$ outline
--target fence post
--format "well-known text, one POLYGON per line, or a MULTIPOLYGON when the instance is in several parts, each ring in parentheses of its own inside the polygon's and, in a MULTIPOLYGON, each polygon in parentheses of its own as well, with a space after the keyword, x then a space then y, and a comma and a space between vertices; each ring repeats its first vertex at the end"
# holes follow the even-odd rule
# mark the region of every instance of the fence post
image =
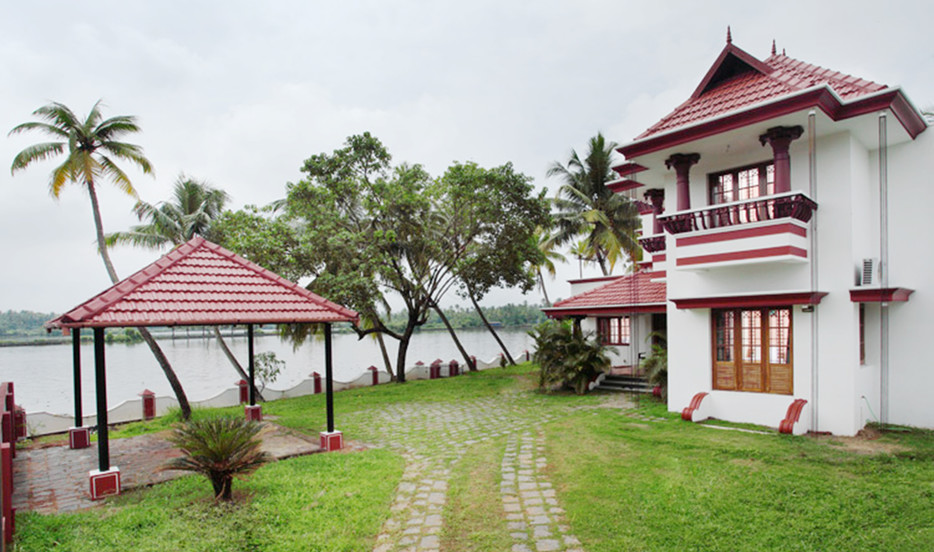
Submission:
POLYGON ((373 386, 378 385, 379 381, 379 379, 378 368, 374 366, 371 366, 366 369, 371 372, 372 376, 372 384, 373 386))
POLYGON ((145 389, 140 395, 142 398, 142 420, 151 420, 156 416, 155 397, 155 392, 145 389))
POLYGON ((314 389, 314 394, 320 394, 322 391, 321 380, 321 376, 318 372, 314 372, 310 375, 313 379, 314 383, 313 391, 314 389))
POLYGON ((459 364, 456 359, 449 362, 449 374, 452 376, 458 376, 460 372, 459 369, 459 364))
POLYGON ((247 381, 241 378, 236 384, 239 388, 239 404, 245 404, 249 402, 249 385, 247 381))

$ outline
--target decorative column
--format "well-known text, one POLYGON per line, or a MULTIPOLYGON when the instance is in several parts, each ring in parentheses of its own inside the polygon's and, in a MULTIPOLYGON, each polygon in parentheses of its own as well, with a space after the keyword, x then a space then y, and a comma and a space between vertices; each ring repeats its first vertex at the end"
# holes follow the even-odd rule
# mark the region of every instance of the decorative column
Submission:
POLYGON ((791 142, 801 136, 805 130, 801 125, 790 127, 772 127, 759 137, 760 143, 764 146, 768 143, 773 150, 775 173, 775 194, 789 192, 791 188, 789 147, 791 142))
POLYGON ((659 216, 664 213, 664 189, 653 188, 648 190, 644 193, 644 198, 648 200, 652 206, 653 210, 653 235, 658 235, 662 233, 662 228, 659 220, 659 216))
POLYGON ((670 156, 665 162, 667 168, 674 168, 676 172, 677 192, 677 211, 690 210, 689 173, 690 167, 697 163, 700 159, 700 155, 696 153, 686 154, 677 153, 670 156))

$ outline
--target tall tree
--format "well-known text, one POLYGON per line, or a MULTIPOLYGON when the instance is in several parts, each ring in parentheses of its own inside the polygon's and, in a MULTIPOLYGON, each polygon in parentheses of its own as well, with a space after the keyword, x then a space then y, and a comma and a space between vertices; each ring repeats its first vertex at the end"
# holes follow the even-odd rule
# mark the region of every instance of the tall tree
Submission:
POLYGON ((542 256, 535 239, 535 229, 550 222, 548 203, 543 192, 534 195, 530 177, 517 172, 510 163, 489 170, 472 163, 454 163, 438 182, 437 203, 443 225, 442 235, 446 246, 439 250, 442 256, 439 262, 448 264, 457 275, 461 285, 460 293, 469 300, 511 364, 515 363, 510 353, 484 314, 479 302, 493 287, 520 287, 524 293, 531 290, 535 284, 533 267, 539 264, 542 256))
MULTIPOLYGON (((197 236, 207 237, 213 222, 221 213, 230 196, 224 191, 213 187, 204 182, 189 178, 183 174, 178 176, 173 187, 173 196, 171 201, 159 203, 155 205, 139 200, 134 207, 135 213, 143 224, 132 227, 129 231, 112 233, 106 236, 107 245, 125 244, 152 249, 160 249, 166 246, 178 246, 197 236)), ((238 375, 245 381, 251 380, 226 343, 218 326, 214 326, 213 331, 216 341, 238 375)), ((260 400, 264 400, 259 390, 254 387, 254 391, 260 400)))
POLYGON ((549 308, 552 304, 549 298, 545 284, 543 270, 549 274, 553 280, 556 275, 556 270, 555 261, 562 262, 566 262, 566 257, 556 250, 556 246, 554 238, 547 228, 539 226, 536 230, 536 239, 538 248, 541 253, 540 263, 535 266, 536 274, 541 291, 543 295, 545 306, 549 308))
MULTIPOLYGON (((16 155, 11 166, 11 175, 37 162, 63 155, 65 160, 52 170, 49 182, 49 192, 56 200, 67 182, 84 186, 90 197, 99 252, 111 281, 116 284, 119 280, 110 258, 104 233, 96 188, 98 180, 109 180, 121 191, 134 198, 138 196, 127 174, 117 165, 117 161, 129 162, 137 167, 145 174, 152 174, 152 167, 140 146, 120 141, 124 136, 141 131, 134 116, 116 116, 104 120, 101 111, 101 101, 97 101, 83 120, 78 118, 66 105, 54 102, 36 109, 32 114, 41 120, 23 123, 13 128, 8 135, 13 135, 28 131, 37 131, 51 136, 54 140, 29 146, 16 155)), ((154 354, 175 394, 184 418, 190 417, 190 406, 185 393, 170 363, 146 328, 140 328, 140 333, 154 354)))
POLYGON ((600 133, 590 139, 587 156, 582 160, 574 150, 566 164, 554 163, 548 171, 548 176, 559 177, 563 182, 554 201, 556 230, 555 241, 557 245, 565 245, 581 235, 605 276, 609 275, 615 265, 625 254, 634 262, 642 253, 635 234, 641 223, 637 207, 628 198, 609 189, 606 184, 614 179, 612 168, 615 143, 606 141, 600 133))

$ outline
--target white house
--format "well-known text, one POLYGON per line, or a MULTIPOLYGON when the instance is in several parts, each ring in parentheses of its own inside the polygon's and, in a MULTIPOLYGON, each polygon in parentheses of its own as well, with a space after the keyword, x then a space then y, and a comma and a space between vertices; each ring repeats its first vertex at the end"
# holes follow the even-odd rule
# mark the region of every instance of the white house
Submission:
MULTIPOLYGON (((549 316, 587 316, 590 324, 607 327, 600 319, 626 317, 632 343, 653 326, 652 312, 665 310, 667 322, 654 317, 654 325, 666 324, 669 349, 669 411, 691 408, 684 416, 696 420, 706 416, 778 427, 796 401, 801 418, 787 422, 783 429, 853 435, 871 421, 934 428, 934 360, 926 358, 925 336, 934 334, 934 240, 925 220, 934 219, 934 178, 929 173, 934 154, 934 134, 902 90, 815 66, 774 51, 761 61, 732 44, 730 39, 689 99, 634 140, 617 149, 627 160, 616 168, 622 177, 613 183, 617 192, 646 197, 642 244, 648 259, 640 273, 615 279, 556 304, 549 316), (659 283, 664 286, 664 309, 655 301, 659 283), (636 286, 625 296, 617 289, 626 282, 636 286), (640 297, 653 297, 653 305, 640 304, 640 297), (593 298, 608 297, 601 306, 593 298)), ((634 364, 645 345, 627 357, 634 364)))

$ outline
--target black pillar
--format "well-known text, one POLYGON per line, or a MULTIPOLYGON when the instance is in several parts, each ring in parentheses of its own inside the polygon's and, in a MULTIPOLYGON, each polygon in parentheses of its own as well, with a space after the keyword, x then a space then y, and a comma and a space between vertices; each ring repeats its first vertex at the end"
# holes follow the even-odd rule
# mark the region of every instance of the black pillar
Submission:
POLYGON ((97 413, 98 439, 99 470, 103 472, 110 469, 107 414, 105 363, 104 349, 105 349, 104 328, 93 328, 94 342, 97 413))
POLYGON ((326 393, 327 432, 334 432, 333 394, 332 359, 331 324, 325 322, 324 326, 325 348, 326 393))
POLYGON ((255 369, 254 346, 254 335, 252 323, 247 325, 248 343, 249 382, 249 400, 250 406, 254 406, 256 398, 255 393, 255 369))
POLYGON ((81 328, 75 328, 72 330, 73 344, 73 375, 75 419, 75 427, 83 427, 82 397, 81 366, 80 343, 81 328))

